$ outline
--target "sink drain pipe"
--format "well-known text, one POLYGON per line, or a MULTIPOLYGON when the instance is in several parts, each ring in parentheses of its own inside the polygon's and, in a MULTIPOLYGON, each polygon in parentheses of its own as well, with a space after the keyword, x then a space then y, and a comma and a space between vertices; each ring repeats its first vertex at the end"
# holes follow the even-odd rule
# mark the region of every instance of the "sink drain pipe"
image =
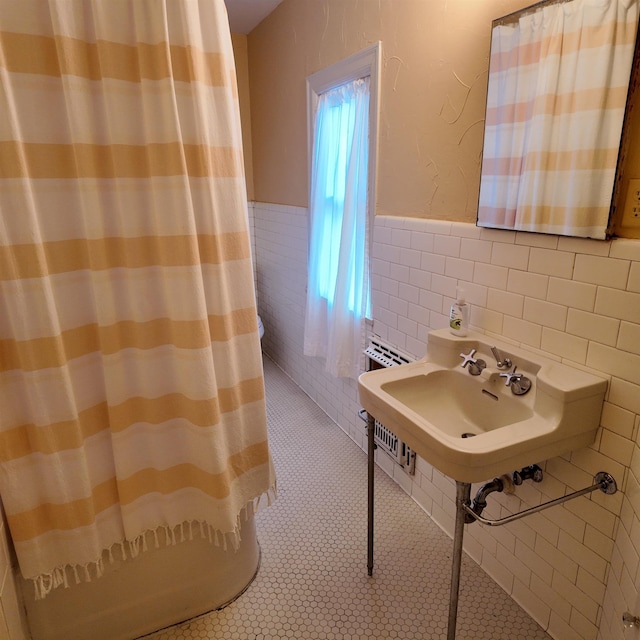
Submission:
POLYGON ((454 528, 453 553, 450 591, 447 640, 455 640, 459 593, 460 576, 463 546, 464 526, 466 522, 472 522, 476 520, 486 525, 495 526, 502 525, 595 491, 599 490, 608 495, 616 494, 617 488, 616 481, 610 473, 600 472, 594 478, 594 483, 590 486, 553 500, 497 520, 492 520, 482 517, 476 510, 482 511, 486 505, 486 496, 495 491, 502 491, 504 487, 501 479, 497 478, 480 488, 476 497, 476 505, 479 497, 480 503, 484 502, 484 506, 477 505, 475 511, 471 505, 470 496, 471 483, 456 481, 456 516, 454 528))
POLYGON ((486 525, 493 526, 500 526, 565 502, 592 492, 598 490, 608 495, 616 493, 617 485, 613 476, 606 472, 598 472, 594 478, 594 484, 585 488, 525 510, 496 520, 487 519, 481 516, 482 511, 486 505, 486 496, 491 492, 504 490, 503 482, 500 478, 496 478, 492 481, 482 486, 476 496, 472 507, 469 502, 463 505, 465 513, 466 522, 470 523, 476 520, 486 525))
MULTIPOLYGON (((465 523, 470 524, 478 520, 488 524, 492 522, 480 517, 487 504, 486 499, 490 493, 497 492, 514 493, 515 487, 521 485, 525 479, 531 479, 536 483, 542 482, 543 476, 543 471, 538 465, 534 464, 524 468, 519 471, 514 471, 512 475, 505 474, 486 483, 480 487, 472 503, 467 505, 474 513, 467 513, 465 517, 465 523)), ((616 480, 611 479, 614 485, 616 480)))
POLYGON ((476 519, 480 518, 483 511, 487 504, 486 499, 488 495, 494 492, 503 492, 505 488, 504 485, 504 481, 500 478, 496 477, 491 481, 486 483, 480 487, 471 505, 467 504, 465 506, 465 511, 471 511, 465 514, 465 523, 470 524, 476 521, 476 519))

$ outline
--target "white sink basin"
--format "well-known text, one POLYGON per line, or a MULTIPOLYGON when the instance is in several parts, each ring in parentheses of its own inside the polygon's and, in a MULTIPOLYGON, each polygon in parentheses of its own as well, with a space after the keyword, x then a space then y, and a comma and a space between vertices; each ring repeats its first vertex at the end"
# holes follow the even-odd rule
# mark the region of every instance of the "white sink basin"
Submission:
POLYGON ((360 400, 365 409, 410 446, 420 456, 446 475, 463 482, 480 482, 591 444, 595 438, 607 385, 605 379, 473 333, 464 338, 454 337, 447 329, 430 332, 425 358, 415 363, 375 370, 361 375, 359 381, 360 400), (532 381, 532 388, 524 395, 514 395, 498 367, 490 348, 494 345, 511 359, 517 370, 532 381), (488 367, 478 376, 470 375, 459 354, 467 354, 476 349, 474 357, 485 361, 488 367))
POLYGON ((495 385, 490 387, 494 390, 489 394, 482 393, 484 386, 464 370, 437 369, 418 373, 410 377, 395 380, 381 384, 381 389, 418 415, 426 419, 438 430, 453 437, 466 437, 476 435, 531 418, 533 413, 529 405, 516 396, 511 397, 503 393, 497 397, 495 385))

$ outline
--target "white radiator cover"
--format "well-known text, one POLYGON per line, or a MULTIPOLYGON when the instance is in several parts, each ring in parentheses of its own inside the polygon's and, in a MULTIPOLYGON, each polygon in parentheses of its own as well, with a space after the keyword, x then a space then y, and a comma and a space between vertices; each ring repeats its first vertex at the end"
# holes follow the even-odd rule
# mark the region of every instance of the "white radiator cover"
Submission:
MULTIPOLYGON (((415 475, 415 461, 416 455, 405 442, 401 441, 392 431, 376 419, 375 421, 374 438, 376 445, 402 467, 404 471, 411 475, 415 475)), ((403 353, 394 347, 383 342, 377 337, 372 337, 367 348, 364 352, 368 359, 367 370, 373 369, 371 361, 376 362, 383 367, 398 366, 412 362, 413 358, 403 353)))

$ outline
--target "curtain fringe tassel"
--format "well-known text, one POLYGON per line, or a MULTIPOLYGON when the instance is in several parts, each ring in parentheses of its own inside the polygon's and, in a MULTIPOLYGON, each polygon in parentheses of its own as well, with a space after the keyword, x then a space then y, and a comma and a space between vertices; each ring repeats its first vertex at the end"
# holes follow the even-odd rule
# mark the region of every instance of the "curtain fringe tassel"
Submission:
POLYGON ((69 589, 70 583, 67 571, 71 573, 74 583, 87 582, 102 577, 105 572, 105 558, 110 566, 117 561, 132 560, 148 550, 147 534, 153 535, 153 547, 157 549, 161 547, 159 532, 165 531, 165 546, 174 546, 188 540, 194 540, 199 534, 200 538, 226 551, 231 547, 235 553, 239 548, 241 540, 240 529, 242 523, 247 521, 250 511, 255 514, 258 510, 262 499, 265 495, 269 507, 276 498, 277 493, 275 484, 268 491, 249 502, 238 513, 234 530, 229 532, 220 531, 205 521, 189 520, 174 526, 162 526, 146 531, 133 539, 120 541, 105 549, 102 556, 96 560, 83 565, 67 565, 55 568, 49 573, 40 575, 31 579, 34 586, 35 600, 43 600, 53 589, 63 586, 69 589), (185 526, 188 526, 188 535, 185 535, 185 526))

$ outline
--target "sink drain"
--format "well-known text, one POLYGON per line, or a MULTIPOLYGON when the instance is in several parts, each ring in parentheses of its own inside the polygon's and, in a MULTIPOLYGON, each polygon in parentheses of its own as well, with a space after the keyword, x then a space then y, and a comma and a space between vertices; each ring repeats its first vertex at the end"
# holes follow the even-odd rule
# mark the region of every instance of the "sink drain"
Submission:
POLYGON ((473 437, 477 434, 469 432, 465 432, 460 436, 463 438, 468 438, 473 437))

